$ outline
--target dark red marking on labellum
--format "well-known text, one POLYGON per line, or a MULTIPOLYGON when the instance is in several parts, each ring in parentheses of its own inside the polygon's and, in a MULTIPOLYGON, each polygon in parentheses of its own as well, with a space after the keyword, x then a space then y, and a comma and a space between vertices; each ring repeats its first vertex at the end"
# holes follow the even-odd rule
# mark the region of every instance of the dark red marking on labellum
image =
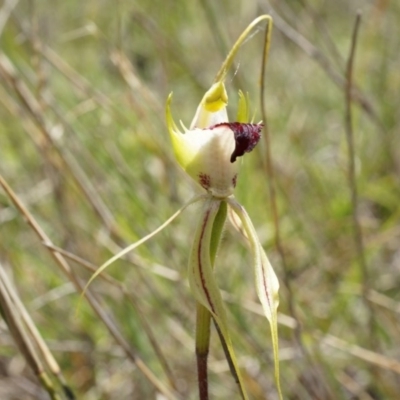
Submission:
POLYGON ((251 152, 257 144, 260 139, 260 133, 263 127, 263 124, 255 124, 245 123, 233 122, 231 123, 222 123, 212 126, 211 129, 222 126, 225 126, 229 128, 233 131, 236 144, 235 148, 232 154, 230 159, 231 163, 235 162, 237 158, 241 156, 245 153, 251 152))
POLYGON ((232 179, 232 183, 233 187, 236 187, 237 181, 237 175, 236 173, 232 179))
POLYGON ((207 190, 210 188, 210 176, 206 174, 202 173, 200 173, 199 176, 199 182, 201 186, 207 190))

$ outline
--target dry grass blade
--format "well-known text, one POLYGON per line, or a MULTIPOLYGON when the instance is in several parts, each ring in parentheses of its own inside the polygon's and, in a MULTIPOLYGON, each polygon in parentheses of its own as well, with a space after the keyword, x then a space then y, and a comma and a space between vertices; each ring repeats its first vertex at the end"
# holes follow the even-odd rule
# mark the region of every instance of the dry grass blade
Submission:
MULTIPOLYGON (((337 71, 326 56, 315 46, 286 22, 279 14, 275 12, 269 4, 268 8, 273 18, 278 29, 289 39, 298 46, 310 57, 316 61, 336 85, 343 89, 346 89, 346 80, 341 73, 337 71)), ((353 101, 356 101, 372 120, 380 127, 383 127, 379 116, 374 106, 370 101, 360 90, 353 88, 351 95, 353 101)))
MULTIPOLYGON (((169 399, 175 399, 176 397, 154 374, 138 356, 125 340, 115 323, 91 292, 92 291, 86 290, 85 297, 89 304, 117 342, 124 351, 127 356, 139 369, 143 374, 151 383, 156 388, 169 399)), ((3 188, 15 206, 26 219, 28 223, 40 240, 45 243, 52 244, 50 239, 43 230, 30 213, 20 201, 14 192, 0 174, 0 183, 3 188)), ((82 293, 83 286, 80 280, 76 277, 67 261, 60 253, 49 249, 52 256, 62 271, 73 284, 78 293, 82 293)))
POLYGON ((17 5, 19 1, 20 0, 5 0, 1 9, 0 10, 0 37, 1 37, 4 27, 8 20, 12 11, 17 5))
MULTIPOLYGON (((94 210, 101 219, 106 227, 114 236, 119 236, 116 230, 114 218, 108 208, 101 199, 83 170, 73 156, 55 141, 51 133, 51 126, 45 118, 40 105, 28 87, 23 81, 19 79, 17 72, 8 57, 4 54, 0 52, 0 76, 14 89, 25 109, 31 117, 42 134, 45 140, 51 147, 55 149, 64 165, 70 173, 94 210)), ((36 142, 40 141, 37 138, 36 142)))
POLYGON ((329 335, 323 338, 322 343, 330 346, 350 354, 371 364, 379 367, 384 369, 392 371, 399 375, 400 375, 400 362, 392 358, 387 357, 379 353, 368 350, 357 345, 350 344, 345 341, 331 335, 329 335))
POLYGON ((375 304, 376 304, 389 310, 395 313, 400 314, 400 302, 394 300, 389 297, 382 294, 374 290, 370 290, 368 294, 368 299, 375 304))
POLYGON ((162 64, 165 63, 168 58, 173 58, 191 78, 196 86, 202 91, 207 87, 201 80, 198 72, 186 58, 184 52, 177 46, 175 42, 168 37, 160 28, 150 14, 146 12, 137 4, 134 4, 134 11, 132 15, 132 21, 143 28, 148 36, 151 37, 158 50, 158 56, 162 64))
POLYGON ((346 74, 345 103, 346 105, 345 128, 348 151, 348 178, 351 195, 352 217, 354 241, 360 270, 362 278, 362 295, 364 303, 368 311, 368 318, 370 346, 374 348, 377 346, 376 327, 374 312, 371 304, 368 300, 369 286, 370 285, 365 253, 364 244, 359 215, 359 206, 355 160, 355 149, 353 127, 352 104, 352 99, 351 95, 353 87, 353 69, 357 40, 361 18, 361 13, 359 12, 356 18, 351 43, 350 51, 347 63, 346 74))
POLYGON ((135 107, 142 108, 141 112, 144 116, 148 111, 147 107, 146 110, 144 106, 150 105, 153 111, 158 114, 164 113, 164 110, 157 98, 151 90, 143 84, 128 57, 122 51, 115 50, 111 55, 111 61, 115 64, 124 80, 130 88, 135 99, 135 107))
MULTIPOLYGON (((143 328, 151 344, 170 383, 171 387, 176 388, 175 379, 167 360, 153 332, 151 327, 146 318, 144 313, 141 308, 139 300, 132 291, 128 291, 123 284, 110 276, 110 275, 103 271, 103 272, 99 274, 99 278, 100 278, 122 291, 125 297, 130 301, 140 320, 143 328)), ((48 243, 44 243, 45 246, 82 266, 89 271, 93 273, 99 270, 97 266, 82 258, 72 253, 48 243)))
MULTIPOLYGON (((44 389, 49 393, 51 400, 62 400, 58 392, 54 387, 52 382, 44 368, 39 356, 36 351, 32 341, 25 329, 23 322, 23 317, 20 312, 20 309, 15 301, 17 295, 7 279, 5 280, 5 274, 1 265, 0 268, 1 272, 0 277, 0 311, 4 318, 8 326, 10 332, 17 346, 27 363, 39 380, 44 389)), ((65 393, 72 393, 69 391, 65 393)))
POLYGON ((345 373, 341 373, 337 378, 340 383, 356 398, 360 400, 374 400, 374 398, 368 394, 360 384, 348 374, 345 373))
POLYGON ((2 281, 3 287, 7 289, 10 297, 14 305, 14 309, 19 313, 24 324, 32 339, 39 351, 48 368, 58 381, 68 399, 75 399, 73 392, 67 384, 65 379, 57 362, 41 335, 21 300, 13 287, 11 282, 2 266, 0 264, 0 280, 2 281))
POLYGON ((87 98, 93 99, 99 106, 115 115, 120 120, 126 123, 130 121, 125 116, 106 94, 91 85, 91 84, 86 78, 81 75, 73 68, 50 47, 42 42, 36 37, 35 38, 19 19, 14 16, 13 20, 21 31, 26 39, 31 42, 37 52, 57 70, 77 89, 87 98))
POLYGON ((277 203, 276 184, 274 168, 272 157, 271 143, 269 131, 265 99, 265 76, 270 36, 270 32, 273 24, 269 23, 266 30, 265 37, 265 50, 263 54, 261 69, 261 79, 260 102, 263 123, 264 123, 263 133, 264 141, 264 152, 265 156, 264 167, 266 175, 269 194, 270 207, 272 216, 274 231, 274 240, 275 246, 279 255, 283 270, 283 280, 288 293, 287 297, 290 316, 295 322, 293 331, 297 347, 303 355, 309 364, 313 382, 310 390, 314 390, 323 398, 333 398, 326 383, 320 368, 315 363, 304 344, 302 336, 302 328, 296 310, 294 293, 290 279, 290 273, 289 266, 286 260, 285 251, 282 244, 279 215, 277 203))

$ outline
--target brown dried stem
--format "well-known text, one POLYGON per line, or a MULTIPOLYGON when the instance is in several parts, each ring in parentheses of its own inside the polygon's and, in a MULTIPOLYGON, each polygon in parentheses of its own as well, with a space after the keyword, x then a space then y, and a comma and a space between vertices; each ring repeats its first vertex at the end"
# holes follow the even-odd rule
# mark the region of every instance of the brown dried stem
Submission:
MULTIPOLYGON (((326 382, 319 370, 315 365, 303 342, 301 325, 296 311, 294 294, 290 279, 290 269, 286 259, 285 252, 281 238, 279 218, 279 213, 277 204, 275 174, 273 164, 271 149, 271 143, 267 120, 267 116, 265 100, 265 75, 268 52, 264 51, 262 60, 261 81, 260 99, 262 118, 264 124, 263 133, 265 148, 265 168, 267 176, 267 182, 269 193, 269 197, 274 229, 274 242, 281 261, 283 272, 284 281, 288 295, 287 297, 290 316, 296 321, 294 328, 294 336, 298 347, 302 354, 308 361, 311 367, 315 390, 320 390, 321 385, 317 382, 326 382)), ((272 27, 269 22, 265 34, 266 50, 269 46, 269 43, 272 27)), ((334 398, 330 395, 328 386, 325 384, 326 390, 321 394, 322 398, 334 398)))

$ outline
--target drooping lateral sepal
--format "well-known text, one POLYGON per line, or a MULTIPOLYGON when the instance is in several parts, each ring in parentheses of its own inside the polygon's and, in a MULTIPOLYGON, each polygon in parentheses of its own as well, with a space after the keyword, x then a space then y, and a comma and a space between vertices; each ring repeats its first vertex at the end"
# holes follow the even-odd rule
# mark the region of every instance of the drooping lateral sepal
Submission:
POLYGON ((280 386, 279 367, 279 350, 278 337, 277 310, 279 303, 279 282, 264 250, 261 245, 254 227, 245 209, 233 198, 228 198, 228 203, 240 219, 243 228, 250 245, 253 261, 255 276, 257 293, 265 314, 270 324, 274 358, 276 383, 280 399, 282 399, 282 395, 280 386))

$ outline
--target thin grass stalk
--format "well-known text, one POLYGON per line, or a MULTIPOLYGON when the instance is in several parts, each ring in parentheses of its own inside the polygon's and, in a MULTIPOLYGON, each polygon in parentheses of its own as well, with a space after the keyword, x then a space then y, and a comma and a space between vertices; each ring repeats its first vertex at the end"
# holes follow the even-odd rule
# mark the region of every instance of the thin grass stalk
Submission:
POLYGON ((332 335, 326 335, 322 338, 322 342, 337 350, 344 352, 351 355, 356 358, 362 360, 375 367, 379 367, 385 371, 390 371, 396 374, 396 376, 400 377, 400 361, 395 358, 390 358, 387 356, 382 354, 362 347, 355 344, 350 343, 340 338, 336 337, 332 335))
POLYGON ((271 140, 269 132, 265 98, 265 76, 268 57, 268 50, 270 46, 272 27, 272 21, 269 21, 265 33, 265 49, 263 54, 261 72, 261 80, 260 101, 262 118, 264 126, 263 129, 263 134, 265 153, 265 159, 263 158, 265 165, 265 169, 267 177, 267 181, 270 205, 272 216, 274 231, 274 240, 275 246, 280 257, 284 275, 284 281, 288 294, 288 304, 289 312, 296 322, 295 329, 297 342, 301 342, 300 323, 299 325, 294 304, 295 303, 294 296, 289 276, 289 268, 287 264, 286 258, 281 239, 279 214, 277 205, 276 190, 275 173, 273 165, 271 145, 271 140))
MULTIPOLYGON (((290 25, 274 10, 269 1, 267 0, 268 10, 275 22, 277 29, 281 31, 283 35, 295 44, 308 56, 317 62, 317 63, 327 75, 333 83, 343 90, 346 86, 346 80, 341 71, 338 72, 322 51, 297 31, 290 25)), ((353 101, 359 104, 362 109, 380 129, 384 129, 384 126, 375 106, 365 94, 357 88, 354 87, 351 95, 353 101)))
POLYGON ((3 280, 3 273, 0 277, 0 311, 18 348, 29 366, 37 377, 43 388, 49 395, 52 400, 62 400, 62 398, 54 387, 53 383, 48 375, 32 342, 24 327, 21 315, 13 300, 11 293, 14 290, 9 286, 7 286, 7 282, 3 280))
POLYGON ((90 181, 74 156, 63 147, 56 143, 49 130, 49 124, 41 110, 41 106, 27 85, 19 77, 16 70, 11 61, 5 54, 0 53, 0 75, 13 89, 20 100, 24 108, 44 137, 49 146, 54 149, 78 186, 88 201, 107 229, 115 236, 119 237, 113 215, 97 193, 90 181))
POLYGON ((376 323, 372 303, 368 300, 369 293, 370 279, 366 260, 364 243, 359 214, 359 199, 357 185, 355 158, 355 150, 353 126, 352 104, 353 76, 354 62, 358 35, 361 18, 361 12, 358 12, 355 21, 352 37, 350 50, 347 62, 346 71, 345 103, 346 107, 345 120, 345 128, 348 156, 348 182, 351 196, 352 218, 353 236, 362 282, 362 296, 363 302, 367 310, 368 314, 369 339, 371 348, 374 349, 378 345, 376 331, 376 323))
MULTIPOLYGON (((122 292, 124 296, 128 299, 134 310, 139 317, 146 335, 153 348, 153 349, 159 360, 160 364, 164 371, 171 385, 175 390, 177 388, 176 381, 166 358, 154 334, 150 325, 147 321, 143 312, 138 297, 131 291, 127 290, 124 284, 123 284, 112 277, 104 271, 99 274, 99 277, 122 292)), ((43 243, 46 247, 61 254, 65 257, 73 261, 82 266, 87 270, 93 273, 97 271, 98 267, 87 260, 80 257, 70 252, 56 246, 47 243, 43 243)))
MULTIPOLYGON (((132 5, 133 7, 131 18, 133 23, 146 31, 146 36, 152 39, 157 49, 158 56, 161 63, 166 64, 168 59, 174 59, 176 63, 185 73, 199 90, 204 92, 206 85, 204 85, 196 67, 193 63, 191 57, 185 57, 186 55, 180 46, 178 46, 175 40, 167 35, 165 35, 165 31, 159 26, 154 18, 137 3, 132 5)), ((163 68, 167 69, 166 65, 163 68)))
MULTIPOLYGON (((50 47, 42 42, 39 42, 36 50, 42 55, 44 59, 58 71, 80 92, 84 94, 86 98, 90 98, 91 99, 102 108, 113 115, 121 122, 125 124, 130 123, 129 119, 125 115, 118 106, 113 103, 110 98, 98 89, 93 87, 91 83, 74 69, 50 47)), ((33 39, 29 29, 21 22, 15 14, 10 17, 14 23, 24 36, 27 41, 32 43, 33 39)))
POLYGON ((218 16, 213 7, 216 3, 206 0, 200 0, 201 5, 206 15, 206 20, 208 24, 210 32, 214 33, 212 36, 215 41, 217 47, 220 54, 223 59, 227 53, 227 47, 225 38, 223 34, 225 29, 220 29, 219 22, 221 19, 219 14, 218 16))
POLYGON ((20 0, 5 0, 3 3, 2 7, 0 10, 0 37, 1 37, 5 26, 13 10, 17 5, 19 1, 20 0))
POLYGON ((68 399, 75 400, 75 396, 72 390, 67 383, 57 362, 40 333, 17 293, 13 287, 11 282, 2 266, 0 264, 0 278, 7 289, 10 297, 15 307, 18 311, 25 326, 30 336, 35 344, 47 366, 50 371, 55 377, 62 388, 68 399))
POLYGON ((323 391, 327 393, 319 395, 325 398, 334 398, 329 396, 329 388, 323 376, 315 365, 311 356, 305 346, 302 337, 302 328, 298 318, 295 303, 295 298, 290 279, 290 269, 286 259, 285 252, 282 242, 280 228, 280 224, 279 213, 277 204, 276 185, 276 180, 272 157, 271 142, 268 126, 265 98, 265 75, 268 56, 268 52, 270 45, 272 26, 272 20, 269 20, 265 33, 265 49, 263 54, 261 72, 261 81, 260 100, 262 119, 264 124, 263 133, 265 148, 265 166, 271 211, 272 215, 274 231, 274 243, 281 261, 283 272, 283 278, 288 294, 287 298, 288 302, 289 314, 296 322, 293 332, 295 340, 299 349, 308 361, 311 368, 315 388, 321 387, 318 382, 323 382, 326 389, 323 391))
MULTIPOLYGON (((116 324, 103 308, 91 291, 87 290, 83 291, 84 287, 81 281, 76 277, 67 261, 59 252, 48 249, 53 257, 56 263, 69 280, 73 283, 77 292, 83 294, 90 306, 107 328, 109 332, 124 351, 127 356, 139 369, 150 383, 168 398, 172 400, 177 398, 177 394, 173 392, 162 383, 140 358, 125 340, 116 324)), ((42 242, 52 244, 51 240, 46 234, 41 227, 19 199, 17 196, 0 174, 0 184, 21 214, 25 217, 29 225, 42 242)))
MULTIPOLYGON (((36 138, 39 133, 37 131, 39 128, 28 118, 24 115, 24 110, 9 97, 6 92, 0 89, 0 101, 5 107, 8 111, 19 118, 24 128, 30 135, 35 145, 39 147, 41 146, 39 142, 36 138)), ((161 363, 170 382, 172 388, 176 388, 175 380, 172 375, 171 371, 165 359, 162 355, 161 349, 156 346, 156 342, 149 331, 145 329, 148 335, 149 339, 153 344, 155 351, 158 355, 161 363)), ((43 244, 53 251, 61 251, 58 247, 52 245, 51 243, 44 241, 43 244)), ((131 296, 128 291, 125 290, 126 295, 129 297, 131 296)), ((119 238, 119 242, 123 241, 119 238)), ((154 288, 150 290, 154 292, 154 288)), ((66 254, 60 253, 61 254, 65 255, 66 254)), ((139 272, 140 275, 140 269, 139 272)))

